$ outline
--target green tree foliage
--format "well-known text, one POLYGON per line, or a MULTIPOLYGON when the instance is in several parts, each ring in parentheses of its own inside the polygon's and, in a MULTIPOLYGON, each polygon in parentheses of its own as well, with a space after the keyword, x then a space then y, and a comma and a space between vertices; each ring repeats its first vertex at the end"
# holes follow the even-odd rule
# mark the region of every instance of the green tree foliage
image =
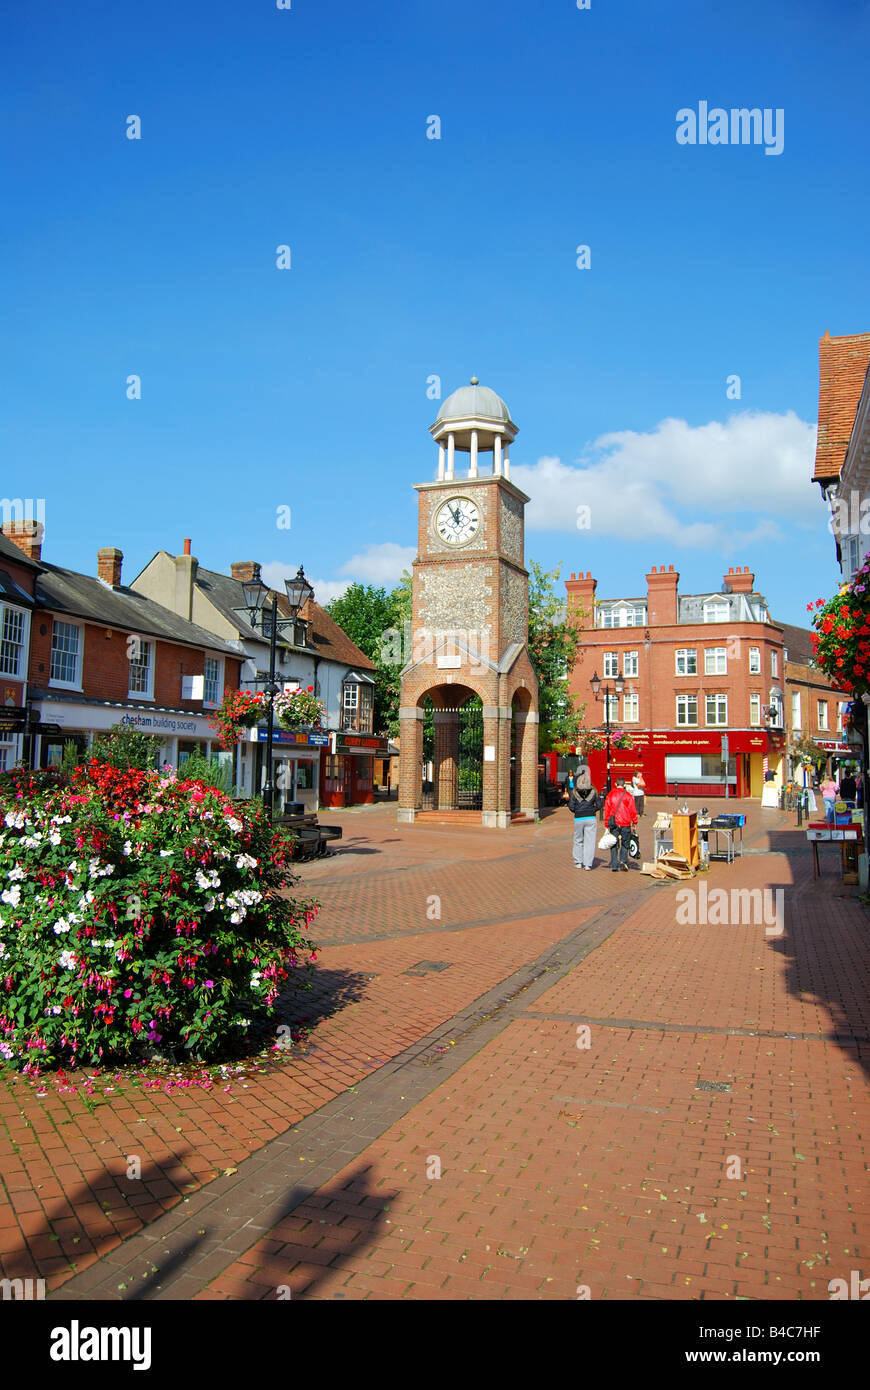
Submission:
POLYGON ((404 624, 410 621, 410 576, 405 572, 397 588, 390 593, 382 587, 353 583, 343 595, 326 605, 326 610, 333 619, 375 664, 374 732, 394 737, 399 733, 398 717, 400 685, 399 674, 404 663, 404 624))
POLYGON ((133 768, 143 770, 151 767, 155 767, 160 748, 160 741, 127 725, 117 724, 94 741, 89 756, 102 763, 106 763, 121 770, 127 770, 133 768))
POLYGON ((586 710, 585 702, 578 705, 569 690, 569 677, 580 643, 580 625, 584 617, 577 609, 568 614, 564 597, 556 591, 561 567, 548 571, 532 559, 530 563, 529 603, 529 653, 539 681, 540 750, 548 751, 559 745, 573 744, 578 736, 586 710))

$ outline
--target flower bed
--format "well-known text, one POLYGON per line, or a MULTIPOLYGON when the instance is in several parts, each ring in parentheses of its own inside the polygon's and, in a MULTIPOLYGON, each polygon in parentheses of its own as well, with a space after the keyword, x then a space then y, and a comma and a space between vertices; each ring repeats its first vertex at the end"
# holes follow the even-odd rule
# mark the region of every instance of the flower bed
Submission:
POLYGON ((289 868, 294 838, 270 827, 259 800, 239 805, 211 786, 134 769, 122 770, 94 762, 76 771, 70 784, 25 773, 4 774, 0 785, 0 1054, 27 1072, 64 1063, 121 1060, 142 1055, 143 1044, 181 1050, 190 1059, 214 1059, 273 1011, 280 990, 316 957, 304 933, 318 908, 313 900, 288 900, 278 890, 297 881, 289 868))

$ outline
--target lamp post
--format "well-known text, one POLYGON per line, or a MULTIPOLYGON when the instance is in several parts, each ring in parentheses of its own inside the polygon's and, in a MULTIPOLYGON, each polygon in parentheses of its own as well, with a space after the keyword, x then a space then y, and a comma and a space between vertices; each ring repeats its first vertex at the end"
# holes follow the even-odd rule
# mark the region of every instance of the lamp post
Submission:
POLYGON ((612 688, 609 684, 603 686, 595 671, 590 681, 590 685, 595 699, 604 703, 606 734, 606 783, 605 790, 608 795, 611 789, 610 767, 611 763, 611 737, 610 700, 613 695, 618 696, 622 695, 625 685, 623 676, 615 676, 612 688))
MULTIPOLYGON (((278 595, 261 582, 258 576, 242 584, 251 627, 256 631, 259 616, 261 633, 266 634, 266 600, 271 595, 271 604, 269 675, 263 687, 268 696, 266 755, 266 773, 262 795, 269 819, 273 818, 274 808, 273 761, 274 723, 274 697, 281 688, 276 678, 277 636, 279 623, 278 612, 278 595)), ((298 614, 313 593, 313 587, 307 582, 301 564, 295 578, 284 581, 290 612, 289 617, 281 620, 282 624, 294 623, 298 614)))

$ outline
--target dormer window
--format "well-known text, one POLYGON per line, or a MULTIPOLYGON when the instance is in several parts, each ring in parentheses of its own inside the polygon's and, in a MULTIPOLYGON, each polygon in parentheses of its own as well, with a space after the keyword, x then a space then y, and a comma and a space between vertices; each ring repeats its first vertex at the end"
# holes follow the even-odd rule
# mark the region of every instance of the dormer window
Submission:
POLYGON ((703 610, 704 622, 709 623, 728 622, 730 615, 730 607, 728 603, 724 601, 715 599, 705 601, 703 610))

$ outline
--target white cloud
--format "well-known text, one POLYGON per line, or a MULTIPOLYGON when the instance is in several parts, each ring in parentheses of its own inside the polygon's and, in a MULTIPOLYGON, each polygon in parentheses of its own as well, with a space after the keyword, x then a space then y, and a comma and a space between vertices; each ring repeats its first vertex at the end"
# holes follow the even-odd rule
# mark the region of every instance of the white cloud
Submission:
MULTIPOLYGON (((368 583, 378 587, 393 588, 398 582, 403 571, 410 568, 416 556, 416 547, 400 545, 392 541, 368 546, 364 552, 353 556, 339 567, 338 573, 347 578, 331 579, 310 578, 317 603, 323 606, 346 592, 352 582, 368 583)), ((277 561, 262 565, 263 581, 271 587, 283 591, 284 579, 295 576, 298 566, 277 561)))
POLYGON ((403 571, 410 568, 417 554, 415 546, 401 546, 393 541, 369 546, 362 554, 355 555, 340 567, 340 573, 350 575, 353 579, 379 586, 391 587, 398 583, 403 571))
POLYGON ((683 420, 665 419, 650 432, 621 431, 598 436, 583 458, 569 465, 554 457, 542 457, 533 465, 514 465, 511 477, 532 498, 526 513, 529 530, 577 531, 578 507, 590 508, 589 535, 617 537, 626 543, 654 538, 685 547, 725 549, 739 548, 760 540, 781 538, 780 522, 817 525, 825 507, 810 481, 817 429, 790 411, 784 414, 745 412, 695 428, 683 420), (733 515, 730 525, 723 517, 733 515))

